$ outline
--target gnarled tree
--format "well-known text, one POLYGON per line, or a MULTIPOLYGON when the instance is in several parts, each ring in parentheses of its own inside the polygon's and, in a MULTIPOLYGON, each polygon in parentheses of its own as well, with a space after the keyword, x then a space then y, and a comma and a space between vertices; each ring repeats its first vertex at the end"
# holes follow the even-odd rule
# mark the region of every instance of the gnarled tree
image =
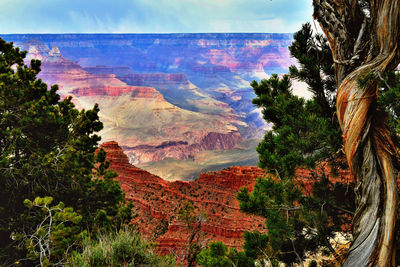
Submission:
POLYGON ((353 241, 346 261, 344 266, 394 266, 394 252, 397 197, 397 189, 394 165, 394 157, 397 153, 385 125, 385 114, 379 110, 376 104, 379 91, 379 82, 385 72, 396 68, 400 60, 400 0, 313 0, 314 10, 314 16, 319 22, 329 42, 332 51, 335 67, 335 78, 338 86, 337 99, 337 114, 341 128, 343 132, 344 149, 350 169, 356 180, 357 209, 353 221, 353 241))

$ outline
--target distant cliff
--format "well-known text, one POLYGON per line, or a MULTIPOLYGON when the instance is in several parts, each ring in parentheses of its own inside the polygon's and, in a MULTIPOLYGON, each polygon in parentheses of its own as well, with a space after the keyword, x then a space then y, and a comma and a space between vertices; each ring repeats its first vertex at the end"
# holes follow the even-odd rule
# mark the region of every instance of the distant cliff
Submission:
MULTIPOLYGON (((193 158, 196 153, 206 150, 221 150, 234 148, 243 138, 235 125, 245 126, 231 108, 226 104, 197 92, 191 95, 195 88, 190 89, 190 84, 184 74, 144 74, 140 76, 160 83, 151 83, 170 92, 163 94, 171 98, 171 94, 176 94, 174 87, 179 83, 188 87, 179 87, 179 94, 193 110, 181 108, 171 103, 155 88, 138 82, 137 85, 130 85, 118 79, 116 75, 105 71, 111 69, 106 67, 91 68, 92 72, 87 71, 78 64, 64 57, 56 45, 51 48, 37 41, 31 40, 23 44, 23 48, 29 49, 28 59, 42 59, 42 71, 38 76, 50 84, 57 83, 60 87, 59 93, 63 96, 73 96, 75 104, 80 108, 90 109, 97 102, 100 107, 100 117, 104 124, 104 129, 101 133, 103 140, 116 140, 122 144, 132 163, 137 164, 162 160, 167 158, 184 159, 193 158), (190 104, 194 99, 196 103, 190 104)), ((128 71, 124 68, 116 68, 119 70, 128 71)))
MULTIPOLYGON (((249 100, 254 97, 254 93, 244 90, 250 88, 249 84, 252 80, 264 78, 273 73, 287 73, 289 66, 296 62, 290 58, 288 47, 293 39, 292 34, 232 33, 216 33, 202 34, 197 34, 30 34, 2 35, 6 40, 13 41, 23 48, 29 50, 30 45, 40 43, 45 47, 57 47, 63 56, 85 68, 89 72, 93 73, 114 74, 129 85, 154 87, 161 92, 168 101, 179 107, 195 111, 193 107, 203 98, 205 93, 229 105, 248 123, 257 119, 256 125, 262 123, 262 119, 258 117, 249 117, 240 113, 250 111, 255 109, 249 100), (198 92, 194 94, 178 88, 190 84, 194 85, 189 88, 198 92), (234 92, 244 92, 247 96, 241 100, 237 98, 237 94, 232 98, 234 92), (238 106, 237 102, 244 102, 238 106)), ((209 103, 211 98, 206 99, 209 103)))
POLYGON ((136 71, 144 73, 157 72, 172 72, 172 68, 189 69, 196 71, 207 72, 213 71, 217 72, 230 70, 234 71, 253 71, 255 67, 265 69, 267 74, 285 72, 292 61, 288 60, 289 53, 287 49, 293 39, 292 34, 234 33, 226 33, 192 34, 187 34, 7 34, 0 36, 8 41, 13 41, 19 45, 36 40, 49 47, 56 46, 60 49, 63 55, 83 66, 94 66, 98 65, 113 66, 127 66, 136 71))
MULTIPOLYGON (((289 54, 288 47, 294 37, 290 34, 215 34, 21 34, 0 36, 28 51, 26 63, 33 59, 40 59, 42 63, 42 70, 39 77, 49 84, 59 84, 61 97, 72 96, 77 107, 88 109, 98 102, 100 109, 100 118, 105 125, 101 135, 103 141, 115 140, 122 146, 132 163, 142 166, 163 160, 186 160, 184 168, 188 174, 193 173, 196 167, 206 170, 213 169, 212 162, 199 162, 199 153, 212 151, 218 157, 218 151, 237 149, 234 153, 247 153, 243 148, 247 141, 262 138, 268 126, 263 119, 260 111, 250 102, 255 96, 250 85, 251 81, 265 78, 272 73, 286 73, 290 65, 294 63, 289 54)), ((237 161, 236 155, 229 158, 228 152, 223 158, 224 166, 237 161)), ((251 160, 238 160, 246 164, 256 164, 255 148, 251 160)), ((171 179, 184 179, 188 177, 175 176, 171 179)))
POLYGON ((167 141, 155 146, 147 145, 141 145, 133 147, 123 146, 124 150, 128 155, 132 164, 164 160, 164 159, 171 158, 182 160, 187 159, 194 158, 197 153, 206 150, 228 150, 234 148, 243 139, 239 133, 235 131, 231 132, 225 133, 210 132, 202 134, 197 137, 192 136, 199 141, 190 144, 188 141, 167 141))

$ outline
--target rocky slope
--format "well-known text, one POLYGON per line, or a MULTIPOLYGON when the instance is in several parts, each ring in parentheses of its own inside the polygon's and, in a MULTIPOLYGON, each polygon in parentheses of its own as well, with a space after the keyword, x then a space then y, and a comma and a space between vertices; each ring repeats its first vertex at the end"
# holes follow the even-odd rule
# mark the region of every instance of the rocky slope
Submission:
POLYGON ((327 175, 332 183, 336 183, 338 182, 347 184, 348 183, 354 183, 354 178, 351 174, 349 169, 344 170, 339 168, 338 175, 330 175, 331 171, 332 171, 328 164, 324 162, 320 164, 318 168, 314 171, 310 171, 305 169, 297 168, 295 176, 299 184, 301 184, 304 189, 305 193, 311 192, 311 189, 314 183, 315 179, 315 175, 322 176, 327 175))
MULTIPOLYGON (((192 174, 202 170, 213 170, 216 164, 210 161, 199 162, 199 154, 205 152, 216 152, 213 156, 220 157, 219 151, 227 152, 217 166, 229 166, 238 162, 255 165, 256 152, 252 156, 253 160, 248 160, 247 150, 239 150, 242 144, 250 140, 262 138, 268 126, 263 120, 260 111, 250 102, 255 96, 249 84, 253 80, 265 78, 272 73, 286 73, 290 65, 295 62, 289 57, 288 45, 292 42, 292 34, 263 34, 27 34, 1 35, 5 40, 12 41, 23 49, 28 50, 27 62, 33 58, 42 59, 42 72, 38 75, 49 84, 59 83, 60 87, 59 93, 64 96, 72 95, 78 108, 90 108, 97 102, 100 106, 100 117, 105 126, 101 134, 104 141, 115 140, 119 142, 134 164, 142 166, 172 159, 177 160, 185 160, 186 173, 192 174), (241 152, 245 155, 228 157, 241 152)), ((188 175, 182 176, 176 174, 170 179, 187 179, 188 175)), ((165 168, 156 173, 165 173, 165 168)), ((160 162, 160 167, 168 165, 160 162)))
POLYGON ((139 163, 143 164, 149 162, 153 162, 171 158, 177 159, 179 160, 194 159, 195 155, 200 152, 206 150, 228 150, 233 149, 236 145, 242 141, 241 135, 237 132, 220 133, 214 132, 209 132, 197 137, 193 136, 196 141, 195 143, 190 143, 187 141, 165 141, 158 145, 141 145, 130 147, 132 146, 123 146, 124 151, 128 154, 130 161, 134 164, 139 163))
MULTIPOLYGON (((220 102, 227 104, 248 124, 252 122, 256 125, 266 127, 260 116, 246 116, 256 109, 249 100, 255 96, 250 88, 249 83, 253 80, 263 78, 272 73, 287 73, 289 66, 295 62, 290 56, 287 48, 292 41, 292 34, 280 34, 213 33, 209 34, 67 34, 45 35, 36 34, 30 35, 7 35, 1 36, 7 40, 15 41, 19 46, 37 40, 48 47, 56 46, 65 57, 94 73, 114 74, 129 85, 155 87, 171 103, 179 107, 194 111, 218 112, 220 102)), ((259 132, 247 130, 247 134, 256 133, 250 137, 260 136, 259 132)))
POLYGON ((35 41, 29 41, 22 47, 29 50, 28 59, 36 58, 42 60, 42 71, 39 76, 49 84, 57 83, 60 87, 60 94, 64 96, 72 95, 77 106, 86 109, 92 108, 95 103, 99 103, 100 111, 100 118, 105 126, 101 134, 104 141, 115 140, 122 144, 131 161, 136 164, 162 160, 167 158, 184 159, 193 158, 196 153, 206 150, 212 150, 231 149, 243 140, 235 125, 247 125, 238 119, 231 108, 226 104, 213 99, 207 102, 219 108, 214 112, 194 111, 178 107, 166 100, 162 94, 153 87, 141 85, 137 86, 131 86, 118 79, 115 74, 101 72, 97 73, 92 73, 85 70, 78 64, 62 56, 58 48, 54 45, 51 50, 45 45, 35 41))
MULTIPOLYGON (((196 212, 203 213, 207 219, 202 225, 202 240, 206 242, 211 240, 222 241, 230 247, 240 248, 244 241, 242 237, 244 232, 253 230, 266 231, 264 219, 260 217, 247 215, 239 211, 239 203, 235 196, 241 187, 246 187, 251 191, 258 177, 266 177, 266 171, 255 167, 230 167, 219 171, 203 173, 195 180, 191 182, 178 181, 168 182, 159 177, 138 168, 130 164, 128 158, 116 142, 107 142, 101 146, 107 153, 107 158, 110 162, 111 168, 117 171, 121 186, 126 195, 126 199, 133 202, 135 208, 135 212, 138 216, 134 218, 132 223, 137 224, 141 232, 158 243, 160 252, 173 252, 178 255, 187 247, 189 235, 182 221, 177 220, 177 214, 179 209, 185 201, 190 201, 196 207, 196 212)), ((299 168, 296 173, 297 181, 305 185, 304 193, 308 193, 313 183, 312 172, 299 168)), ((352 178, 348 171, 340 171, 340 175, 330 179, 334 182, 351 182, 352 178)), ((330 171, 328 167, 322 164, 318 172, 329 175, 330 171)))
POLYGON ((111 168, 119 173, 118 179, 127 199, 133 202, 137 216, 133 221, 146 236, 158 242, 161 251, 178 251, 187 245, 188 234, 183 224, 176 219, 177 212, 184 201, 191 201, 198 211, 206 214, 207 221, 202 225, 202 230, 205 234, 204 238, 210 240, 220 240, 232 247, 239 247, 243 244, 242 233, 247 230, 264 230, 264 220, 259 217, 246 215, 240 212, 238 202, 235 197, 239 188, 245 186, 252 189, 257 177, 265 176, 264 171, 256 167, 233 167, 220 171, 201 174, 199 178, 192 182, 185 182, 181 181, 169 182, 138 168, 130 164, 128 158, 116 142, 108 142, 101 145, 107 152, 107 158, 111 164, 111 168))
MULTIPOLYGON (((229 117, 233 120, 238 119, 246 123, 234 123, 239 130, 242 136, 250 137, 261 136, 258 131, 265 131, 265 123, 260 114, 251 103, 252 98, 254 98, 253 90, 249 88, 245 89, 236 88, 237 85, 233 85, 236 89, 230 89, 226 84, 223 88, 213 89, 222 85, 218 82, 213 85, 210 90, 203 90, 192 83, 184 73, 132 73, 128 73, 126 69, 119 69, 101 66, 96 66, 92 67, 84 67, 88 72, 99 74, 116 74, 117 78, 126 83, 133 86, 150 86, 156 88, 165 98, 169 102, 181 108, 196 112, 213 115, 224 114, 224 117, 229 117)), ((250 82, 245 81, 241 81, 241 86, 248 87, 250 82)), ((231 81, 239 77, 231 77, 231 81)))

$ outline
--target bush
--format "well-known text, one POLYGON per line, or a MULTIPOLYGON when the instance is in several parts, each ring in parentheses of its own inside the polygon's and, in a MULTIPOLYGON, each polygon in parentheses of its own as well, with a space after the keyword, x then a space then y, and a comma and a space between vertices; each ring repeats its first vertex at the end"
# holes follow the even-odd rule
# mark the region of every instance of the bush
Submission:
POLYGON ((145 240, 138 232, 126 228, 117 232, 102 234, 96 240, 86 239, 84 242, 84 247, 82 253, 74 253, 69 260, 69 266, 75 267, 82 267, 89 266, 94 267, 99 266, 136 266, 145 265, 159 267, 175 266, 175 260, 171 255, 163 256, 157 255, 154 251, 154 244, 145 240))
POLYGON ((202 250, 200 254, 197 257, 197 261, 200 266, 207 267, 229 267, 233 266, 240 267, 250 267, 255 265, 254 260, 248 257, 244 252, 240 252, 235 249, 229 248, 222 242, 211 242, 206 249, 202 250))

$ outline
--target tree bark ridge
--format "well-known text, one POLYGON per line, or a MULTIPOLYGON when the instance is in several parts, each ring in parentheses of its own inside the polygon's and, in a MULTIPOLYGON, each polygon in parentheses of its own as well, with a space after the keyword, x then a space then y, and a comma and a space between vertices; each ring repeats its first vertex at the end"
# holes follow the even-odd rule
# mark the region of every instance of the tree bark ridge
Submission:
POLYGON ((399 51, 398 47, 400 22, 400 0, 369 0, 369 11, 360 5, 360 1, 350 0, 313 0, 314 10, 314 16, 319 22, 329 41, 334 59, 336 80, 338 86, 337 99, 337 114, 341 128, 343 132, 344 149, 350 169, 357 182, 356 193, 358 206, 353 221, 353 242, 344 266, 394 266, 394 248, 397 199, 397 186, 394 168, 392 162, 395 149, 385 125, 384 119, 376 106, 380 78, 385 71, 395 68, 399 62, 399 51), (365 85, 360 86, 360 80, 364 80, 365 85))

